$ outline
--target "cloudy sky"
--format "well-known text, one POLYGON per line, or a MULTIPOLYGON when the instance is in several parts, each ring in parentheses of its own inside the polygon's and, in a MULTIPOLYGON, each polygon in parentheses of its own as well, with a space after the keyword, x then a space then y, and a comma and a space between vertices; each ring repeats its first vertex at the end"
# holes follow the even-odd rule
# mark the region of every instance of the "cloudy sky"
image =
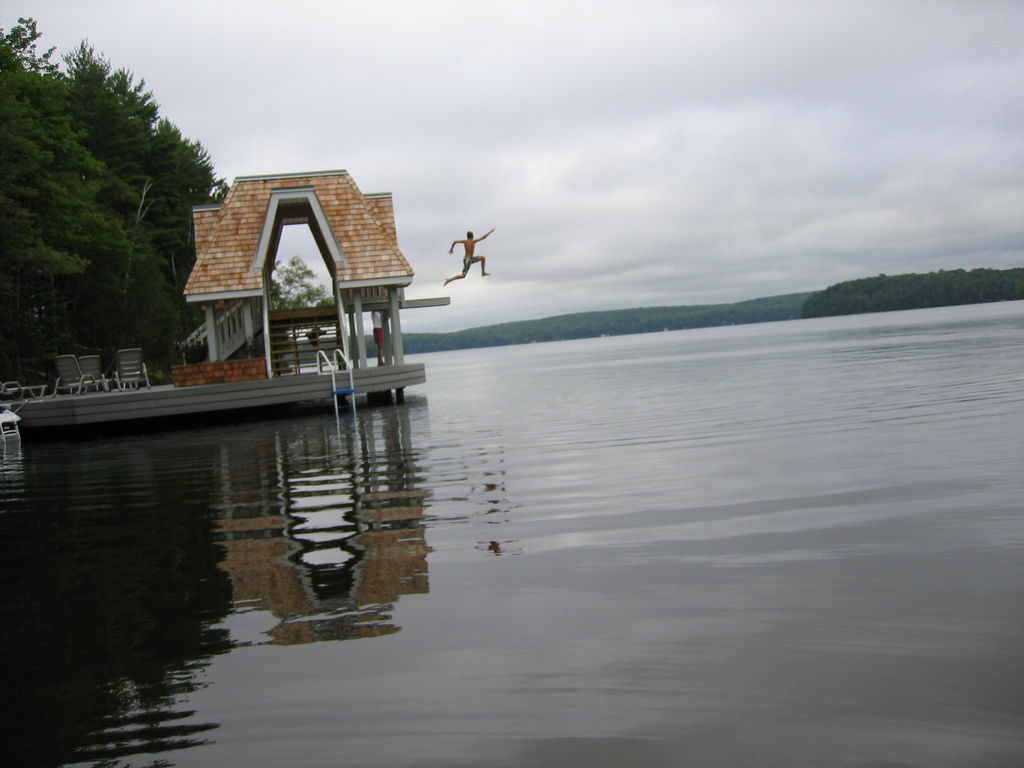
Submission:
POLYGON ((507 2, 436 0, 145 2, 70 0, 2 0, 0 26, 8 29, 20 15, 36 18, 45 47, 63 55, 85 38, 112 64, 146 81, 165 117, 207 148, 221 177, 346 168, 364 192, 393 192, 400 245, 417 273, 407 297, 452 296, 452 306, 404 313, 406 331, 448 330, 578 311, 643 306, 719 303, 820 288, 857 277, 956 268, 1024 266, 1024 5, 1016 0, 846 1, 526 0, 507 2), (478 234, 497 228, 479 248, 494 276, 441 284, 462 265, 448 246, 470 228, 478 234))

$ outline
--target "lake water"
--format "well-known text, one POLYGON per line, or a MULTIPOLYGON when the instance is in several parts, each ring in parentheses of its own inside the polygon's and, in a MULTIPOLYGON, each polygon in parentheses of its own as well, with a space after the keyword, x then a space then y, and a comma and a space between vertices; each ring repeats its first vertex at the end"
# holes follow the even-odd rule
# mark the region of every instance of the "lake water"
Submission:
POLYGON ((1001 304, 697 330, 423 355, 429 384, 409 390, 405 405, 359 410, 357 426, 328 412, 263 422, 70 443, 32 443, 0 461, 5 764, 136 766, 449 766, 590 768, 608 766, 1021 766, 1024 757, 1024 301, 1001 304))

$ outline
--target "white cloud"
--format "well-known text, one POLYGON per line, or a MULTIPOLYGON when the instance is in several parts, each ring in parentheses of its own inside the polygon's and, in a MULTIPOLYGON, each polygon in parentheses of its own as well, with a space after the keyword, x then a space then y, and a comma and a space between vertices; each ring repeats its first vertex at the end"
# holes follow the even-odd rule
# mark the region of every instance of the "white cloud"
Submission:
POLYGON ((86 37, 114 63, 146 79, 168 119, 206 146, 223 176, 347 167, 363 190, 394 193, 400 244, 418 273, 409 296, 453 295, 450 308, 409 312, 405 330, 440 330, 575 311, 642 305, 708 303, 819 288, 850 277, 944 268, 1021 265, 1024 242, 1024 101, 1024 16, 1015 2, 679 2, 675 0, 504 2, 241 2, 164 4, 35 0, 29 8, 48 44, 65 52, 86 37), (460 269, 460 258, 447 252, 452 239, 493 226, 498 230, 481 247, 495 276, 481 280, 477 273, 442 290, 442 280, 460 269))

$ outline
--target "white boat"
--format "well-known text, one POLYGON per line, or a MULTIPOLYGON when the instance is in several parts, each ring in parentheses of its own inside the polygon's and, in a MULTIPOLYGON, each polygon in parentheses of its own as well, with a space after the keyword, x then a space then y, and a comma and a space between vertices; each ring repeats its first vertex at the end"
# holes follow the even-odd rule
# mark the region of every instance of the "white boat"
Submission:
POLYGON ((0 404, 0 436, 2 436, 2 444, 5 448, 9 440, 16 440, 20 441, 20 435, 19 424, 21 417, 6 405, 0 404))

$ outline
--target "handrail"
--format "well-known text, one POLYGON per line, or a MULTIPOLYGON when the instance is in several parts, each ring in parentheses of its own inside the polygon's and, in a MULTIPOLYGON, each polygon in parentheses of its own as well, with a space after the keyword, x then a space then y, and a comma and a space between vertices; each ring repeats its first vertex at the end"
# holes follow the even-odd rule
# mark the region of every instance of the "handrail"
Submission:
POLYGON ((336 348, 331 350, 332 354, 329 358, 326 351, 317 349, 317 365, 319 373, 323 374, 323 363, 329 368, 332 380, 332 396, 334 404, 336 419, 339 417, 338 396, 347 394, 353 415, 355 417, 355 390, 351 365, 341 351, 336 348), (336 375, 343 364, 348 374, 349 384, 348 389, 339 389, 336 382, 336 375))
POLYGON ((323 365, 325 364, 330 368, 335 367, 339 370, 343 367, 348 368, 346 361, 340 349, 335 348, 331 350, 332 355, 328 356, 327 351, 320 349, 317 350, 317 357, 318 373, 323 373, 323 365), (334 358, 333 363, 330 357, 334 358))

